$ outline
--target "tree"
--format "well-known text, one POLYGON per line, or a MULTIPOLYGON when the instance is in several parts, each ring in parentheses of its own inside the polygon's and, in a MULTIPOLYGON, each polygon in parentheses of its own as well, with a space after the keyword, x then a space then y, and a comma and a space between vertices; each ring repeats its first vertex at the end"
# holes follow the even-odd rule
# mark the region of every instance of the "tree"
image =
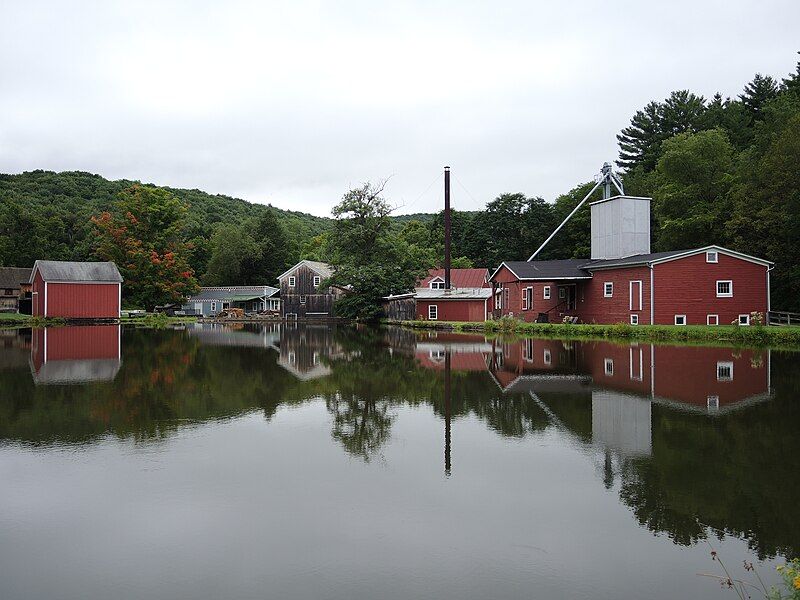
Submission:
POLYGON ((211 238, 211 255, 206 272, 203 277, 203 283, 208 286, 244 285, 255 284, 250 278, 248 271, 261 260, 261 251, 257 244, 248 231, 242 227, 234 225, 221 225, 211 238))
POLYGON ((252 237, 259 249, 259 256, 256 262, 247 265, 247 277, 248 283, 256 285, 265 284, 272 284, 277 278, 282 273, 295 262, 290 255, 289 241, 285 229, 278 219, 273 209, 269 208, 258 217, 253 228, 252 237))
POLYGON ((746 85, 742 94, 738 96, 753 121, 757 121, 761 118, 762 110, 766 104, 777 97, 779 88, 777 82, 770 76, 764 76, 760 74, 756 74, 753 80, 746 85))
POLYGON ((331 212, 337 218, 330 241, 332 260, 336 270, 331 283, 349 287, 349 293, 336 302, 337 315, 353 318, 372 319, 379 317, 382 297, 407 291, 413 288, 416 281, 424 272, 425 268, 411 250, 409 244, 392 231, 389 216, 392 210, 382 197, 383 185, 366 184, 349 191, 331 212))
POLYGON ((653 210, 659 230, 658 249, 669 250, 697 247, 713 243, 724 244, 724 225, 730 214, 731 208, 729 193, 733 182, 734 162, 734 150, 723 130, 715 129, 694 134, 685 133, 677 135, 664 142, 662 155, 659 160, 656 171, 657 188, 654 192, 653 210))
POLYGON ((113 212, 105 211, 91 219, 95 229, 96 241, 94 253, 98 258, 115 262, 124 278, 123 293, 129 305, 142 306, 151 311, 156 305, 181 302, 197 290, 197 283, 188 261, 192 249, 181 239, 188 209, 186 205, 164 189, 148 186, 134 185, 119 193, 113 212))

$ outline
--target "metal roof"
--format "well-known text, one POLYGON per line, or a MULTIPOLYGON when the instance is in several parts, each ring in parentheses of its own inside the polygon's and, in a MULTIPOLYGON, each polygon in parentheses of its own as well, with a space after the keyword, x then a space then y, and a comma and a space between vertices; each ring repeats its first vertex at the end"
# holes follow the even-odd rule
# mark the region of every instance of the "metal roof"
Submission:
MULTIPOLYGON (((483 287, 488 277, 488 269, 482 268, 471 268, 469 269, 451 269, 451 286, 458 288, 478 288, 483 287)), ((444 269, 430 269, 427 276, 419 282, 418 287, 428 287, 432 279, 437 278, 444 279, 444 269)))
POLYGON ((33 282, 34 273, 38 270, 44 281, 75 282, 111 282, 118 283, 124 281, 114 262, 81 262, 37 260, 31 273, 29 282, 33 282))
POLYGON ((29 282, 31 277, 32 269, 30 268, 8 267, 0 267, 0 288, 19 288, 20 284, 29 282))
POLYGON ((417 288, 415 297, 419 300, 483 300, 491 297, 492 293, 492 289, 487 287, 483 288, 460 288, 447 290, 441 289, 417 288))
POLYGON ((271 298, 281 290, 272 286, 228 286, 226 287, 201 287, 199 292, 188 299, 190 302, 208 300, 236 300, 240 301, 257 298, 271 298))
POLYGON ((323 262, 307 260, 302 260, 277 277, 279 281, 296 270, 303 265, 307 266, 325 279, 332 277, 334 270, 332 266, 323 262))

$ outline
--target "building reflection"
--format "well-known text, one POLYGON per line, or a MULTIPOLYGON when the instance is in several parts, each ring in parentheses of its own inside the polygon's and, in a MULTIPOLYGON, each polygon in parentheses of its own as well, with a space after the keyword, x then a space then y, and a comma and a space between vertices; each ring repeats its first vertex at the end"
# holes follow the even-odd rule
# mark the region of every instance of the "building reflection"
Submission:
POLYGON ((38 385, 56 384, 61 385, 108 381, 113 381, 120 369, 121 363, 121 327, 117 325, 100 325, 98 326, 76 326, 33 329, 31 335, 30 366, 34 383, 38 385))

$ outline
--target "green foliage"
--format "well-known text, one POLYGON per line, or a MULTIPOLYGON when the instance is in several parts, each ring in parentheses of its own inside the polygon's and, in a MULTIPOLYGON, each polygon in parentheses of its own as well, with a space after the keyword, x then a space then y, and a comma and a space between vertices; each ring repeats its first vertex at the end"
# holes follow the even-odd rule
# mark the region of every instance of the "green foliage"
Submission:
POLYGON ((391 209, 381 195, 383 188, 368 183, 348 192, 332 212, 337 218, 330 241, 331 261, 337 269, 331 283, 349 287, 349 293, 337 302, 336 309, 338 316, 371 320, 379 318, 381 311, 381 298, 390 294, 402 293, 414 287, 415 281, 426 271, 425 256, 413 251, 414 246, 393 231, 389 217, 391 209))
POLYGON ((123 294, 128 304, 144 307, 151 312, 156 305, 179 302, 197 290, 197 283, 188 261, 191 249, 183 240, 183 229, 188 208, 185 204, 163 189, 147 186, 134 185, 120 192, 112 213, 107 211, 91 219, 95 227, 95 254, 98 258, 115 262, 124 278, 123 294))

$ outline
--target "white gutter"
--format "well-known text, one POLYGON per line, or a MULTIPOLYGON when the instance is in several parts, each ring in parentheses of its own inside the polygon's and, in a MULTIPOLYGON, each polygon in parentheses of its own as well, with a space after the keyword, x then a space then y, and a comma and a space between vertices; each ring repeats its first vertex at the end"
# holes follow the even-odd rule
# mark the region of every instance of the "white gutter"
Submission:
POLYGON ((650 293, 649 291, 650 299, 650 325, 654 325, 654 268, 653 264, 649 264, 650 272, 650 293))

